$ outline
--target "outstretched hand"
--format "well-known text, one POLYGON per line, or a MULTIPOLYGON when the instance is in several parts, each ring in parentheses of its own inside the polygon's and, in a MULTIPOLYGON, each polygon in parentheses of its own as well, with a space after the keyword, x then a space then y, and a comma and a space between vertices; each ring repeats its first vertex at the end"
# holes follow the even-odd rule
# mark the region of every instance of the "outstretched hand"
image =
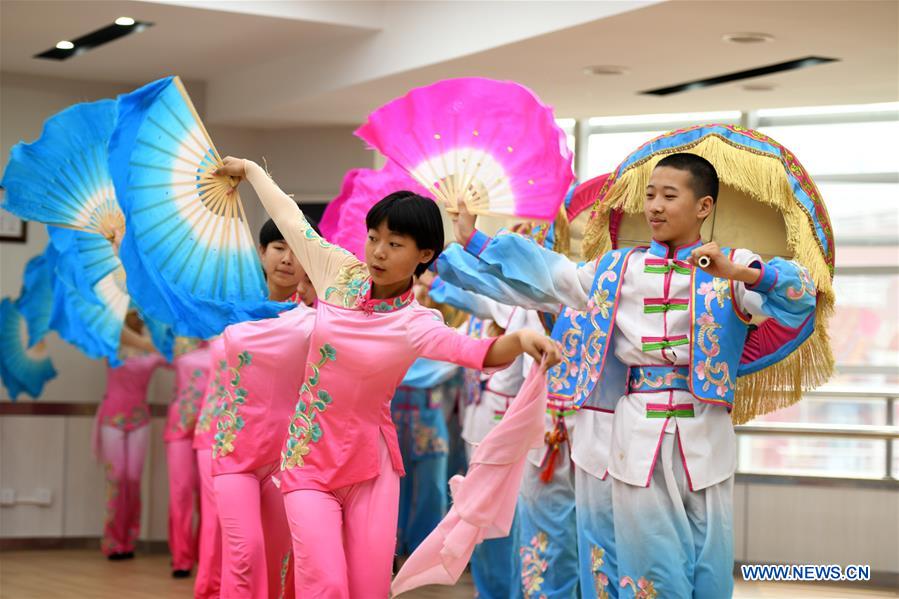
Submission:
POLYGON ((246 176, 245 164, 245 160, 243 159, 228 156, 223 159, 223 164, 213 172, 214 175, 219 176, 229 176, 238 178, 242 178, 246 176))
POLYGON ((549 369, 557 364, 561 361, 561 352, 557 343, 549 337, 534 331, 526 330, 522 330, 521 341, 522 350, 538 362, 542 362, 542 371, 545 372, 549 369))
POLYGON ((456 239, 457 242, 464 245, 470 238, 475 230, 476 215, 469 212, 466 202, 461 198, 458 203, 458 211, 451 213, 456 239))
POLYGON ((752 284, 756 283, 761 274, 760 269, 752 268, 733 262, 729 257, 724 255, 717 243, 710 242, 692 251, 689 260, 692 265, 715 277, 752 284), (703 257, 707 258, 709 262, 704 266, 700 263, 703 257))
POLYGON ((699 268, 711 275, 715 277, 730 279, 734 278, 735 273, 733 267, 734 263, 725 256, 716 242, 710 242, 692 250, 689 261, 694 267, 699 268), (703 257, 709 258, 709 262, 707 266, 702 266, 699 260, 703 257))

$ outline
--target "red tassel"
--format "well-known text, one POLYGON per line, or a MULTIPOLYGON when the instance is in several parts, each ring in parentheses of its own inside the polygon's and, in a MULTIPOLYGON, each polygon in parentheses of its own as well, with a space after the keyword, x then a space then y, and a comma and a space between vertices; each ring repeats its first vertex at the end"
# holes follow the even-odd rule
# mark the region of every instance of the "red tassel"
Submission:
POLYGON ((549 458, 546 466, 541 473, 539 478, 543 483, 548 484, 552 479, 554 472, 558 454, 559 454, 559 447, 556 443, 550 450, 549 458))
POLYGON ((546 433, 545 438, 549 453, 545 459, 546 465, 539 478, 543 483, 548 484, 553 478, 557 460, 561 445, 568 440, 564 419, 560 418, 552 432, 546 433))

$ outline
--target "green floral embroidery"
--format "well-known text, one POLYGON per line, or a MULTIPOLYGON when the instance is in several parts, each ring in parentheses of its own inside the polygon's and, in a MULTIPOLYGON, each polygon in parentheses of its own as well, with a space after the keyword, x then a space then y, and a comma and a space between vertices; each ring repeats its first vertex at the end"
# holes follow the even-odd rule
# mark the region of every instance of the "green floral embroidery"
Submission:
POLYGON ((188 432, 196 426, 199 403, 203 395, 202 389, 198 388, 197 383, 204 375, 204 371, 200 369, 195 369, 191 374, 188 384, 177 399, 178 403, 177 407, 179 416, 177 431, 182 432, 188 432))
POLYGON ((238 413, 239 407, 246 403, 247 390, 240 386, 240 372, 243 368, 251 363, 252 357, 250 353, 243 351, 238 356, 238 367, 229 369, 233 375, 230 385, 234 392, 223 388, 223 397, 218 413, 217 432, 214 438, 212 457, 215 458, 225 456, 233 452, 237 433, 246 425, 243 419, 238 413))
POLYGON ((369 299, 369 294, 372 282, 368 267, 363 263, 354 261, 343 266, 338 272, 333 285, 325 290, 324 299, 346 308, 360 308, 367 313, 377 312, 384 313, 397 310, 411 303, 414 298, 414 294, 411 289, 403 295, 383 300, 369 299))
POLYGON ((401 308, 410 303, 411 303, 412 296, 407 294, 395 297, 391 300, 383 300, 372 304, 372 310, 375 312, 390 312, 401 308))
POLYGON ((291 554, 291 550, 288 550, 282 559, 280 573, 280 588, 279 599, 284 599, 287 595, 287 578, 291 554))
POLYGON ((304 216, 301 220, 300 226, 303 231, 303 235, 307 240, 317 242, 321 248, 337 250, 345 253, 348 255, 352 255, 348 250, 330 243, 318 234, 308 222, 304 216))
POLYGON ((545 599, 545 594, 540 593, 544 580, 544 575, 549 565, 545 558, 545 554, 548 548, 548 535, 540 530, 530 541, 529 546, 522 546, 520 550, 522 569, 521 573, 522 587, 525 599, 545 599))
POLYGON ((203 433, 207 432, 211 429, 213 420, 218 416, 221 401, 225 395, 225 388, 221 382, 221 372, 227 368, 226 362, 221 360, 218 367, 212 376, 211 397, 206 398, 197 420, 196 431, 203 433))
POLYGON ((282 454, 281 470, 296 467, 302 467, 304 463, 304 457, 310 453, 309 443, 318 443, 322 436, 322 431, 320 425, 314 421, 318 413, 323 413, 332 402, 330 394, 325 389, 320 389, 313 393, 320 382, 320 370, 327 362, 336 360, 336 349, 329 344, 324 344, 319 350, 320 358, 317 363, 311 363, 307 365, 307 379, 301 386, 294 416, 289 427, 289 436, 282 454))
POLYGON ((140 405, 132 408, 130 413, 120 412, 105 418, 105 425, 114 427, 123 430, 136 428, 150 421, 150 417, 149 408, 145 405, 140 405))
POLYGON ((606 574, 601 572, 601 568, 604 564, 604 549, 595 545, 591 547, 591 572, 593 577, 595 593, 598 599, 609 599, 609 594, 607 588, 609 582, 606 574))
POLYGON ((104 523, 104 533, 101 543, 101 549, 106 553, 113 553, 123 551, 122 547, 111 535, 116 515, 116 500, 120 491, 118 482, 112 475, 113 470, 112 464, 108 463, 105 466, 105 473, 106 487, 105 491, 106 507, 106 517, 104 523))
POLYGON ((366 265, 360 262, 352 262, 342 267, 339 271, 333 286, 327 288, 325 292, 325 299, 330 300, 336 294, 339 305, 346 308, 353 308, 365 299, 371 284, 371 279, 366 265))

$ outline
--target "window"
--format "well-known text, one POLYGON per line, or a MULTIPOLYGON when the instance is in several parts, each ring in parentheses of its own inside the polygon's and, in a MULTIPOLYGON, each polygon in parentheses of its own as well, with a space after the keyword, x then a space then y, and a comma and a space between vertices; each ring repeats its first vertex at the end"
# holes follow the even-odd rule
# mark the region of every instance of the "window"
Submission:
POLYGON ((899 137, 899 120, 888 122, 872 122, 772 126, 758 127, 761 132, 771 137, 795 153, 805 168, 815 175, 894 172, 899 171, 896 142, 899 137))
POLYGON ((666 132, 676 129, 700 124, 713 123, 736 124, 740 119, 740 113, 736 111, 725 112, 683 113, 590 118, 589 125, 587 172, 584 180, 612 171, 631 153, 644 143, 666 132))
POLYGON ((565 132, 568 146, 572 153, 574 153, 576 149, 576 135, 575 137, 576 120, 571 118, 557 118, 555 120, 557 125, 565 132))

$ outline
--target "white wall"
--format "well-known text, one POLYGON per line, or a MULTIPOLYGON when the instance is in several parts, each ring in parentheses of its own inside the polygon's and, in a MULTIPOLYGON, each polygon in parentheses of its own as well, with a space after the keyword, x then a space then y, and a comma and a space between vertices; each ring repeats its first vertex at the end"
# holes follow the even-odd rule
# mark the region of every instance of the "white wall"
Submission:
MULTIPOLYGON (((0 508, 0 537, 74 537, 99 535, 102 526, 104 485, 102 471, 90 454, 91 416, 4 416, 0 418, 0 487, 14 489, 18 495, 31 495, 38 489, 49 489, 54 500, 50 507, 20 505, 0 508)), ((275 178, 287 192, 319 201, 336 195, 345 172, 351 168, 372 166, 373 157, 347 127, 326 127, 307 129, 268 130, 212 126, 208 129, 220 152, 261 161, 264 155, 275 178)), ((5 166, 11 147, 21 140, 32 141, 39 136, 45 119, 73 103, 102 99, 132 90, 136 85, 54 79, 0 72, 0 166, 5 166)), ((91 360, 51 333, 48 339, 49 353, 59 375, 47 384, 39 402, 98 403, 105 389, 104 363, 91 360)), ((153 437, 145 473, 142 539, 165 539, 167 490, 164 449, 161 437, 162 418, 153 421, 153 437)), ((48 240, 44 226, 29 222, 27 243, 0 243, 0 296, 17 298, 26 261, 42 252, 48 240)), ((168 372, 157 372, 149 388, 150 403, 166 404, 169 400, 174 377, 168 372)), ((240 189, 254 236, 266 217, 250 187, 246 184, 240 189)), ((205 114, 205 87, 187 82, 187 86, 200 115, 205 114)), ((0 392, 0 402, 10 401, 4 387, 0 392)), ((19 401, 32 401, 21 395, 19 401)))
POLYGON ((735 484, 734 492, 735 560, 745 563, 776 564, 870 565, 872 572, 899 573, 899 492, 886 488, 869 488, 860 483, 856 488, 841 481, 830 484, 776 484, 746 481, 735 484))

